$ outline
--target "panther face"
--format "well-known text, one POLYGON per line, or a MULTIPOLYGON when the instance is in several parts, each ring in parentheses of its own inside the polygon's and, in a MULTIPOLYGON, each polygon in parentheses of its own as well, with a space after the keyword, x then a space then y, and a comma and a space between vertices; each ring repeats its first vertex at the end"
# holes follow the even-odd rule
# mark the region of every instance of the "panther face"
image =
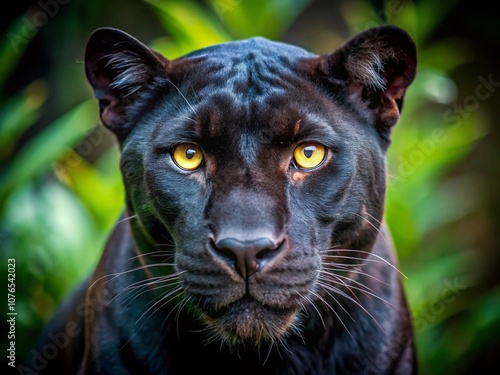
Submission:
POLYGON ((328 309, 334 291, 346 276, 336 277, 333 272, 348 276, 349 264, 367 255, 377 236, 383 213, 385 189, 385 152, 389 144, 390 129, 397 120, 406 88, 414 77, 415 48, 407 34, 393 27, 383 27, 363 33, 329 56, 316 56, 297 47, 257 38, 209 47, 174 60, 167 60, 126 34, 113 29, 100 29, 89 41, 86 56, 87 74, 99 100, 102 122, 118 136, 122 154, 122 170, 129 213, 135 217, 134 234, 138 249, 152 265, 159 260, 154 257, 162 246, 171 249, 173 267, 151 267, 151 277, 177 281, 161 299, 173 308, 192 309, 214 336, 229 344, 274 342, 294 331, 299 332, 306 313, 313 305, 328 309))

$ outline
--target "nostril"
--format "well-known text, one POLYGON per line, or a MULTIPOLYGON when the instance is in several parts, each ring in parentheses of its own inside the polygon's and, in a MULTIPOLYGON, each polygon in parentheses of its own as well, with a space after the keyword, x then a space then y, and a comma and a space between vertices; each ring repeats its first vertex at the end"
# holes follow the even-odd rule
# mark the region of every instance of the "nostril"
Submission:
POLYGON ((222 247, 217 241, 217 244, 212 241, 212 247, 218 255, 220 255, 228 261, 231 262, 237 262, 237 256, 235 252, 226 247, 222 247))
POLYGON ((277 246, 274 241, 269 238, 261 238, 250 240, 241 240, 232 237, 228 238, 223 238, 213 242, 213 248, 215 252, 233 266, 238 273, 245 279, 251 276, 262 269, 268 262, 272 258, 279 252, 281 245, 277 246))
POLYGON ((265 249, 257 253, 255 257, 256 257, 257 261, 258 260, 266 258, 268 254, 275 250, 265 249))

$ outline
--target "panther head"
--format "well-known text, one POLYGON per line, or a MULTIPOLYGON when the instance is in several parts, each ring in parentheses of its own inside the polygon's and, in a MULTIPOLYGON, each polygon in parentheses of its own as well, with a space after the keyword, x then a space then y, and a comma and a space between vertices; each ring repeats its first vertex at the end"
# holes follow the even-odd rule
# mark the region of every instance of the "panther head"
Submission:
POLYGON ((352 259, 366 257, 375 242, 383 215, 386 177, 385 154, 390 142, 391 127, 398 121, 407 88, 414 78, 416 62, 415 46, 408 34, 397 27, 383 26, 363 32, 332 53, 318 56, 297 47, 260 38, 255 38, 212 46, 172 60, 163 57, 124 32, 109 28, 97 29, 88 42, 85 59, 86 74, 98 99, 102 123, 117 135, 121 152, 121 168, 126 191, 127 210, 134 218, 132 225, 137 249, 151 265, 159 261, 153 257, 165 246, 173 249, 173 268, 151 267, 151 274, 159 278, 169 272, 178 280, 180 288, 174 290, 183 301, 172 300, 172 292, 163 297, 167 305, 191 308, 216 336, 229 344, 273 342, 299 329, 305 312, 315 304, 328 304, 336 281, 330 265, 337 264, 337 271, 347 270, 352 259))

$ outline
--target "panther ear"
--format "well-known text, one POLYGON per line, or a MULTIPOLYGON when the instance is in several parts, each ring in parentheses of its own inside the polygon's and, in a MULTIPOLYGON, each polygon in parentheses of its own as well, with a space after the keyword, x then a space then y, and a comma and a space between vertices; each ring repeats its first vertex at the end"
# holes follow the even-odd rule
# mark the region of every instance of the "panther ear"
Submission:
POLYGON ((417 61, 415 44, 406 31, 394 26, 382 26, 365 31, 359 34, 333 53, 322 57, 322 66, 329 78, 340 79, 348 87, 350 98, 363 107, 368 109, 374 115, 377 128, 381 131, 386 133, 398 121, 407 88, 414 79, 417 61))
POLYGON ((112 28, 101 28, 94 31, 87 43, 85 54, 85 70, 87 78, 94 90, 94 95, 98 99, 100 115, 102 123, 116 134, 119 139, 123 140, 131 130, 132 124, 128 123, 126 117, 126 107, 134 100, 134 95, 139 93, 151 83, 155 76, 165 73, 168 60, 152 50, 128 34, 120 30, 112 28))

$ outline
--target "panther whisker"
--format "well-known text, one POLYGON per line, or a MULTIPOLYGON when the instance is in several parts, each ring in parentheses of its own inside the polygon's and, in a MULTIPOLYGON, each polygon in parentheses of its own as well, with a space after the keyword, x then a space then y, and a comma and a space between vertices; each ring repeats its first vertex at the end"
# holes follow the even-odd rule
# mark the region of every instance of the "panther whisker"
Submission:
POLYGON ((143 258, 150 257, 157 257, 164 256, 167 258, 172 258, 174 254, 174 252, 169 252, 164 250, 160 250, 158 251, 150 252, 133 256, 127 259, 127 260, 124 264, 130 261, 143 258))
MULTIPOLYGON (((370 274, 369 273, 357 268, 352 268, 352 269, 341 267, 342 265, 326 263, 329 262, 325 260, 325 264, 323 265, 322 270, 329 273, 334 273, 337 275, 341 275, 337 272, 352 274, 361 276, 369 278, 378 282, 384 285, 390 285, 377 277, 370 274)), ((350 280, 356 282, 356 279, 349 277, 350 280)), ((347 277, 349 276, 344 276, 347 277)))
MULTIPOLYGON (((385 331, 384 329, 378 321, 360 302, 355 300, 355 299, 348 295, 340 289, 330 284, 331 280, 327 280, 329 281, 326 283, 322 283, 321 285, 325 292, 331 291, 332 292, 340 295, 352 302, 366 313, 380 328, 384 333, 385 331)), ((349 289, 351 286, 346 285, 345 283, 341 281, 336 283, 344 286, 349 289)))
MULTIPOLYGON (((342 310, 346 313, 353 322, 356 322, 354 318, 352 316, 344 307, 328 290, 324 289, 323 289, 334 301, 334 302, 338 304, 342 310)), ((328 303, 326 301, 321 295, 317 294, 320 298, 321 301, 329 308, 333 311, 334 311, 333 307, 328 303)), ((325 283, 323 279, 321 277, 318 281, 319 285, 324 286, 328 285, 328 283, 325 283)))
POLYGON ((165 317, 164 317, 160 330, 164 330, 163 329, 169 317, 173 312, 177 310, 176 315, 175 322, 176 320, 176 330, 177 334, 179 334, 178 325, 179 319, 179 315, 182 310, 187 303, 189 303, 189 302, 191 298, 186 296, 182 293, 183 291, 182 287, 180 287, 175 290, 180 293, 176 294, 158 308, 160 309, 166 305, 172 300, 180 297, 180 301, 179 301, 173 306, 165 317))
POLYGON ((182 287, 180 286, 176 288, 171 290, 170 290, 165 294, 158 298, 156 302, 153 304, 145 311, 143 313, 136 321, 136 324, 156 306, 160 304, 145 320, 142 324, 144 325, 147 320, 157 311, 167 304, 173 299, 177 297, 176 293, 182 291, 182 287), (166 298, 170 298, 166 301, 165 300, 166 298), (171 296, 174 295, 173 297, 171 296))
POLYGON ((157 244, 160 245, 169 245, 169 244, 173 246, 174 248, 175 246, 175 241, 170 237, 165 236, 167 235, 162 234, 162 238, 166 240, 169 243, 163 244, 157 244))
POLYGON ((391 265, 393 267, 390 263, 381 261, 377 259, 362 258, 353 256, 336 254, 337 255, 331 255, 331 257, 335 258, 352 260, 359 261, 361 262, 353 265, 358 266, 364 264, 362 263, 368 262, 391 265))
MULTIPOLYGON (((186 305, 192 301, 193 297, 191 296, 187 296, 183 293, 183 289, 179 289, 179 293, 175 298, 180 298, 180 300, 171 308, 169 312, 165 317, 162 324, 161 328, 162 330, 169 317, 173 312, 177 312, 174 319, 176 323, 176 331, 179 338, 180 336, 179 327, 180 315, 186 305)), ((208 331, 211 333, 211 331, 206 327, 203 329, 196 332, 208 331)), ((197 330, 193 330, 194 333, 197 330)))
POLYGON ((347 277, 343 277, 340 275, 332 273, 322 273, 322 276, 326 282, 327 281, 337 283, 341 283, 348 288, 352 288, 369 293, 373 294, 371 295, 376 295, 376 294, 372 289, 361 283, 357 282, 356 283, 360 285, 357 287, 348 284, 347 282, 352 282, 356 281, 347 277), (342 280, 344 279, 348 280, 346 281, 342 280))
POLYGON ((321 301, 327 308, 328 309, 333 311, 334 310, 332 306, 320 295, 316 292, 310 289, 308 289, 308 292, 313 295, 321 301))
MULTIPOLYGON (((214 340, 219 340, 220 344, 219 345, 219 353, 222 353, 224 348, 224 345, 226 345, 231 348, 231 344, 229 342, 225 342, 228 341, 223 337, 221 335, 217 335, 216 333, 212 331, 213 337, 214 335, 214 340)), ((239 352, 236 348, 236 352, 239 357, 239 352)))
MULTIPOLYGON (((128 343, 132 341, 132 340, 142 328, 144 324, 145 323, 139 327, 138 327, 137 331, 133 332, 131 336, 119 349, 120 352, 128 343)), ((178 290, 181 290, 181 288, 178 288, 178 290)), ((137 323, 138 321, 136 321, 136 325, 137 323)), ((139 320, 141 318, 137 319, 139 320)))
POLYGON ((219 343, 219 352, 222 352, 225 344, 230 345, 223 336, 219 333, 214 331, 214 330, 207 326, 203 327, 205 328, 195 331, 198 332, 204 332, 208 333, 204 341, 204 346, 208 346, 218 341, 219 343))
MULTIPOLYGON (((270 343, 268 348, 266 357, 263 362, 262 365, 263 366, 265 365, 269 358, 271 354, 273 347, 274 343, 274 339, 272 339, 270 343)), ((277 351, 280 358, 283 358, 279 350, 276 344, 277 351)), ((259 350, 259 358, 260 356, 260 348, 259 350)))
POLYGON ((268 354, 263 364, 262 365, 264 366, 270 356, 272 349, 275 348, 280 358, 283 359, 284 357, 281 353, 280 349, 280 345, 285 351, 293 355, 293 352, 286 341, 285 341, 284 337, 272 337, 269 346, 268 350, 268 354))
MULTIPOLYGON (((355 260, 359 260, 360 262, 353 265, 354 266, 363 266, 365 262, 370 262, 374 263, 385 264, 391 267, 403 277, 407 278, 397 267, 382 257, 376 254, 365 252, 361 250, 345 249, 334 249, 325 251, 328 253, 336 253, 332 255, 327 255, 336 258, 355 260), (377 258, 378 259, 364 258, 356 257, 352 256, 337 254, 337 252, 349 252, 364 253, 370 256, 377 258)), ((343 265, 349 266, 349 264, 345 264, 343 265)))
MULTIPOLYGON (((370 288, 361 282, 355 279, 351 278, 347 276, 334 273, 331 273, 330 276, 334 276, 335 278, 339 279, 339 278, 347 280, 347 282, 351 282, 358 285, 360 288, 364 288, 368 291, 375 294, 375 291, 371 288, 370 288)), ((362 273, 362 275, 367 276, 371 276, 368 274, 362 273)), ((381 282, 386 285, 388 284, 386 283, 385 283, 381 282)), ((376 280, 381 281, 379 280, 375 278, 376 280)))
POLYGON ((338 271, 339 272, 347 272, 350 274, 354 274, 363 276, 368 277, 381 283, 385 285, 390 285, 388 283, 368 273, 362 271, 355 268, 351 269, 342 267, 338 267, 342 265, 332 264, 326 264, 322 267, 326 270, 332 272, 338 271))
MULTIPOLYGON (((291 354, 293 354, 293 352, 290 347, 288 343, 286 341, 284 337, 278 337, 277 340, 276 347, 278 348, 280 344, 286 351, 287 351, 291 354)), ((299 336, 303 339, 303 338, 300 334, 299 336)))
MULTIPOLYGON (((348 334, 352 337, 354 336, 352 334, 336 310, 322 297, 318 294, 310 290, 308 291, 311 293, 312 293, 318 297, 327 307, 329 309, 334 313, 338 320, 342 325, 348 334)), ((318 285, 322 285, 321 281, 318 281, 318 285)), ((335 297, 334 299, 337 303, 339 302, 335 300, 335 297)), ((345 312, 345 309, 341 306, 344 310, 345 312)))
MULTIPOLYGON (((377 254, 372 253, 374 252, 369 252, 361 250, 353 249, 336 249, 332 251, 337 251, 348 252, 365 254, 376 258, 381 262, 379 263, 385 263, 396 271, 402 276, 407 279, 406 275, 401 271, 393 264, 386 259, 377 254)), ((374 263, 375 259, 363 258, 357 258, 360 259, 365 259, 374 263)), ((336 256, 338 255, 333 255, 336 256)))
POLYGON ((195 110, 186 97, 179 88, 179 87, 175 85, 172 81, 167 78, 165 78, 167 82, 173 86, 184 100, 191 110, 196 117, 197 115, 197 114, 195 110))
MULTIPOLYGON (((321 321, 324 328, 326 329, 326 325, 322 316, 320 312, 317 307, 316 307, 314 303, 308 296, 302 295, 300 296, 308 302, 308 306, 312 306, 317 313, 321 321)), ((309 289, 308 292, 311 292, 309 289)))
MULTIPOLYGON (((365 254, 369 256, 374 256, 378 258, 384 262, 392 266, 393 266, 388 260, 370 251, 366 251, 357 249, 353 249, 341 248, 337 246, 326 250, 325 252, 329 253, 334 252, 353 252, 358 253, 365 254)), ((365 258, 359 258, 362 259, 367 259, 365 258)))
MULTIPOLYGON (((349 287, 344 281, 340 279, 340 280, 345 286, 347 290, 358 303, 361 303, 361 301, 359 297, 355 292, 355 291, 350 288, 349 287)), ((326 272, 326 276, 324 272, 323 271, 320 275, 323 280, 327 281, 327 283, 329 283, 331 279, 332 276, 334 275, 329 272, 326 272)))
POLYGON ((109 301, 108 305, 118 299, 121 299, 120 304, 122 307, 126 307, 130 305, 133 301, 141 295, 146 293, 152 291, 160 289, 165 286, 157 286, 153 288, 148 288, 145 286, 141 286, 143 287, 138 287, 137 290, 132 290, 126 291, 122 290, 109 301))
POLYGON ((132 291, 136 289, 142 288, 146 288, 149 286, 160 284, 164 285, 165 282, 169 282, 166 285, 172 285, 172 281, 175 283, 179 283, 178 277, 180 273, 174 274, 163 276, 159 276, 138 281, 126 286, 120 293, 132 291))
POLYGON ((369 216, 371 218, 378 224, 381 226, 383 225, 383 224, 382 220, 381 220, 377 218, 367 211, 365 211, 365 214, 369 216))
POLYGON ((176 331, 179 336, 179 326, 178 326, 180 314, 183 310, 186 305, 193 299, 191 296, 186 296, 186 295, 182 293, 183 289, 179 295, 179 296, 183 295, 181 301, 177 302, 173 308, 167 315, 165 318, 164 323, 168 317, 172 312, 176 311, 175 319, 176 323, 176 331))
POLYGON ((298 302, 301 308, 301 310, 302 314, 303 314, 307 317, 309 318, 310 317, 309 312, 306 306, 303 302, 299 300, 298 302))
MULTIPOLYGON (((371 296, 383 302, 392 308, 396 310, 397 310, 392 304, 383 298, 377 295, 376 293, 366 290, 367 287, 363 285, 365 287, 363 288, 351 285, 349 285, 338 276, 340 275, 331 274, 327 276, 332 276, 337 279, 338 280, 335 280, 330 278, 324 279, 330 283, 333 283, 345 286, 346 288, 351 289, 357 290, 364 294, 371 296)), ((347 280, 351 281, 353 280, 349 279, 347 280)))
POLYGON ((340 289, 339 289, 339 293, 341 290, 343 294, 346 294, 345 297, 357 304, 361 306, 361 301, 359 297, 355 292, 355 290, 351 289, 348 284, 341 279, 332 279, 333 275, 326 273, 327 274, 322 273, 321 275, 320 273, 320 279, 322 283, 323 281, 324 286, 328 286, 329 285, 334 288, 338 289, 338 288, 332 285, 332 283, 335 284, 341 285, 352 295, 346 295, 348 294, 340 289))
POLYGON ((123 218, 119 219, 114 225, 114 227, 115 227, 122 223, 127 221, 138 217, 138 215, 136 214, 123 218))
POLYGON ((105 281, 105 283, 108 283, 112 281, 118 277, 134 272, 140 271, 146 269, 146 268, 157 267, 163 267, 167 266, 171 267, 175 265, 174 263, 155 263, 151 264, 144 264, 122 272, 113 273, 105 275, 97 279, 90 285, 88 289, 90 290, 94 285, 104 279, 109 277, 110 279, 105 281))
MULTIPOLYGON (((352 211, 348 212, 362 219, 375 229, 384 241, 385 243, 389 244, 389 242, 383 232, 369 220, 364 216, 356 212, 352 211)), ((378 219, 365 210, 363 213, 365 214, 375 221, 380 227, 383 223, 378 219)))
MULTIPOLYGON (((302 333, 301 328, 302 322, 298 321, 296 321, 296 322, 291 328, 291 333, 295 335, 301 339, 304 345, 306 344, 306 341, 302 333)), ((299 302, 299 305, 300 303, 302 309, 305 309, 305 307, 302 302, 299 302)), ((303 313, 303 310, 300 311, 303 313)), ((308 315, 307 311, 306 312, 308 315)))
MULTIPOLYGON (((171 287, 175 285, 180 283, 179 280, 174 280, 174 282, 164 284, 157 281, 153 284, 159 284, 152 288, 148 288, 148 285, 138 286, 135 288, 140 290, 133 290, 134 294, 133 295, 128 297, 128 301, 123 301, 126 302, 126 306, 130 305, 130 303, 141 295, 145 293, 150 292, 167 287, 171 287)), ((117 297, 121 296, 122 293, 126 293, 130 292, 130 290, 126 290, 124 289, 116 296, 112 299, 118 298, 117 297)))

